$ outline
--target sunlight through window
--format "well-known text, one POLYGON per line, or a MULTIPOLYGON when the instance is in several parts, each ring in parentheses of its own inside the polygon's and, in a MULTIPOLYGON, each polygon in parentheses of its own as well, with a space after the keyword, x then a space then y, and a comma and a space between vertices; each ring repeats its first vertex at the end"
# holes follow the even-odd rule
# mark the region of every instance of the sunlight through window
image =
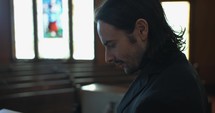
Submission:
POLYGON ((94 59, 94 19, 94 0, 73 0, 73 58, 77 60, 90 60, 94 59))
POLYGON ((32 59, 35 57, 34 50, 34 40, 33 23, 33 16, 32 1, 30 0, 14 0, 14 31, 15 51, 15 55, 16 59, 32 59))
POLYGON ((184 40, 186 41, 186 46, 184 51, 183 51, 188 59, 189 59, 189 31, 190 33, 189 28, 189 24, 190 20, 189 22, 190 16, 190 6, 189 2, 183 1, 174 2, 176 1, 172 2, 162 2, 162 5, 164 9, 165 15, 166 13, 167 20, 170 25, 176 32, 180 32, 181 30, 186 29, 184 36, 184 40))

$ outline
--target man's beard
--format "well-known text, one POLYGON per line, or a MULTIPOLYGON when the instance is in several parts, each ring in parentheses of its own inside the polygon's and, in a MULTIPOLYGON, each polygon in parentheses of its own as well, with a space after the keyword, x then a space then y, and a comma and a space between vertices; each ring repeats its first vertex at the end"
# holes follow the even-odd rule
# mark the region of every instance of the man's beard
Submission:
POLYGON ((125 68, 123 69, 126 75, 132 75, 138 72, 139 70, 139 68, 137 67, 135 68, 125 68))

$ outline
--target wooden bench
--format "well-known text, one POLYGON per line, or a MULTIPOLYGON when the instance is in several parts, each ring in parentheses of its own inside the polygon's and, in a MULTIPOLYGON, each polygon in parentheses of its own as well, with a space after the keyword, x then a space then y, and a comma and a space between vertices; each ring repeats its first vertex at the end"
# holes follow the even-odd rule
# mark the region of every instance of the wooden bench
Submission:
POLYGON ((48 63, 20 63, 12 64, 7 67, 5 65, 2 69, 0 65, 0 107, 4 107, 18 111, 33 113, 48 113, 47 109, 59 109, 55 112, 53 110, 49 112, 52 113, 57 113, 61 110, 66 110, 62 113, 75 113, 79 107, 79 96, 77 92, 77 86, 85 85, 92 83, 115 84, 128 84, 136 77, 130 76, 125 76, 124 72, 110 65, 98 65, 91 63, 79 63, 75 64, 65 63, 52 63, 46 62, 48 63), (66 101, 64 103, 61 99, 66 101))
POLYGON ((71 77, 67 74, 66 70, 61 70, 64 68, 55 69, 54 64, 46 64, 42 65, 42 64, 37 65, 33 64, 27 64, 15 64, 8 67, 1 68, 0 73, 0 108, 5 108, 14 110, 26 113, 56 113, 58 112, 71 113, 75 111, 76 99, 75 89, 72 82, 69 77, 71 77))

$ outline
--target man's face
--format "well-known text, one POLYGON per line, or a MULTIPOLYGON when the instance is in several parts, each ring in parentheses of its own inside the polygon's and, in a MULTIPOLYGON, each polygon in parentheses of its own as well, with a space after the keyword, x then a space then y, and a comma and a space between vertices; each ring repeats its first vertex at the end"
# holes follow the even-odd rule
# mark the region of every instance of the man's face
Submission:
POLYGON ((102 21, 98 21, 97 24, 97 30, 101 41, 105 48, 105 61, 108 63, 112 63, 124 69, 125 73, 127 74, 131 74, 137 71, 142 60, 143 55, 146 49, 147 41, 147 35, 148 31, 147 29, 147 33, 139 31, 137 30, 141 30, 141 27, 135 27, 135 29, 133 33, 129 34, 125 32, 122 30, 118 29, 113 26, 102 21), (128 37, 133 38, 132 41, 128 37))

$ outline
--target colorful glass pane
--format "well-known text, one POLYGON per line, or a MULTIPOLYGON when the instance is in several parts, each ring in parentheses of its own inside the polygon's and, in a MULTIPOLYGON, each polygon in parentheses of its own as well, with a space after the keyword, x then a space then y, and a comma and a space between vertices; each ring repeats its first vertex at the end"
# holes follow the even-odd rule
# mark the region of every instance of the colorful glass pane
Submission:
POLYGON ((43 0, 43 21, 44 37, 47 38, 61 38, 63 34, 62 24, 61 21, 62 21, 61 18, 63 10, 62 5, 62 0, 43 0))

